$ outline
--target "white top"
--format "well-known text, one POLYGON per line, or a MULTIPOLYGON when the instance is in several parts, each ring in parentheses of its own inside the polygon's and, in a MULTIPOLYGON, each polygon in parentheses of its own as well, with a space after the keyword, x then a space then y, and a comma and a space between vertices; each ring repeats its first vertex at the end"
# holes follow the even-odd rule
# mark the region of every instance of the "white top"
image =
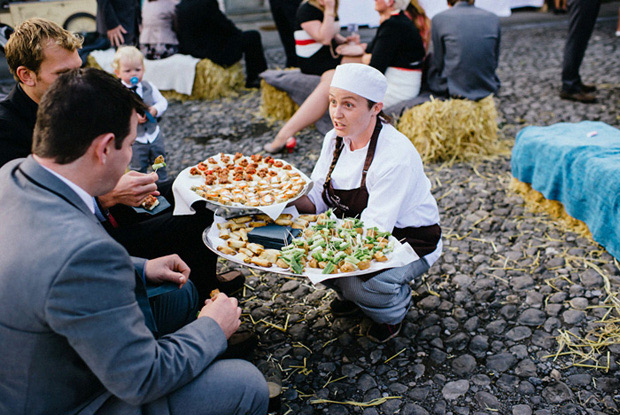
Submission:
MULTIPOLYGON (((366 186, 369 194, 368 207, 362 212, 361 219, 367 227, 375 227, 392 232, 393 228, 418 227, 439 224, 439 215, 436 202, 430 191, 432 185, 424 172, 421 157, 409 139, 389 124, 384 124, 379 135, 374 157, 366 177, 366 186)), ((334 189, 349 190, 360 187, 363 167, 369 145, 351 152, 349 139, 344 138, 345 145, 331 176, 334 189)), ((335 129, 326 134, 319 159, 311 175, 314 185, 308 196, 316 207, 316 212, 321 213, 328 209, 322 198, 323 186, 331 164, 336 141, 335 129)), ((440 239, 436 250, 424 257, 430 265, 435 262, 441 254, 442 244, 440 239)))
MULTIPOLYGON (((155 102, 153 105, 157 112, 156 117, 161 116, 166 110, 168 106, 168 103, 166 99, 152 82, 150 82, 152 89, 152 95, 155 102)), ((135 141, 144 144, 148 143, 152 143, 157 137, 159 135, 160 129, 159 125, 157 125, 153 133, 146 133, 142 135, 138 135, 135 141)), ((143 86, 141 81, 137 85, 136 93, 143 99, 143 86)), ((131 88, 132 85, 121 81, 127 88, 131 88)))
POLYGON ((55 176, 62 181, 74 191, 84 202, 91 212, 95 215, 95 202, 94 197, 89 194, 83 189, 68 179, 56 172, 40 164, 39 165, 43 168, 55 176))
POLYGON ((171 44, 178 45, 178 39, 173 29, 173 21, 175 13, 175 8, 178 3, 178 0, 160 0, 152 1, 144 0, 142 7, 142 24, 139 41, 140 44, 171 44))

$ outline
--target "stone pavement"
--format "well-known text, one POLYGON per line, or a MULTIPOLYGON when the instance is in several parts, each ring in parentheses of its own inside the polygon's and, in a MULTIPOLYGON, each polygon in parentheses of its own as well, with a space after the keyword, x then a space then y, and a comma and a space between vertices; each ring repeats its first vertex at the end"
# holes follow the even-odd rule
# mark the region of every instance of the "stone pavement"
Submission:
MULTIPOLYGON (((425 166, 439 204, 446 251, 427 276, 414 284, 413 306, 406 318, 402 335, 380 347, 362 336, 369 323, 363 319, 334 319, 327 308, 334 294, 323 286, 314 287, 304 279, 258 273, 239 267, 248 277, 248 286, 241 297, 246 326, 253 327, 262 337, 254 362, 273 360, 284 370, 282 413, 385 414, 594 414, 614 414, 620 401, 617 356, 620 345, 609 347, 610 355, 598 360, 608 371, 571 366, 569 357, 550 358, 559 348, 555 337, 564 329, 583 336, 606 309, 597 308, 607 297, 599 270, 611 281, 615 292, 620 284, 620 272, 614 259, 595 243, 565 230, 545 217, 525 211, 521 198, 509 192, 510 158, 502 157, 476 164, 430 165, 425 166)), ((582 68, 584 81, 600 84, 599 103, 587 105, 558 99, 565 24, 517 25, 504 29, 499 74, 503 85, 497 97, 502 139, 512 142, 517 131, 527 125, 599 120, 618 127, 620 123, 618 53, 620 39, 614 38, 615 20, 607 18, 598 23, 582 68)), ((219 151, 257 153, 278 129, 259 114, 260 94, 251 90, 234 99, 206 102, 172 103, 161 126, 167 137, 171 170, 177 171, 219 151)), ((319 154, 322 138, 314 129, 307 129, 297 136, 298 150, 282 156, 309 174, 319 154)), ((270 66, 282 65, 284 58, 280 48, 267 49, 270 66)), ((237 268, 234 264, 222 263, 221 268, 237 268)))
MULTIPOLYGON (((610 280, 614 291, 620 286, 619 264, 597 244, 566 230, 546 217, 524 210, 522 199, 509 191, 510 159, 504 156, 475 164, 459 163, 449 166, 434 164, 425 165, 439 206, 444 237, 444 254, 425 277, 414 283, 413 305, 406 318, 401 335, 382 346, 370 342, 363 334, 369 323, 366 319, 334 319, 327 308, 334 294, 322 286, 313 287, 305 278, 291 278, 239 268, 248 277, 246 289, 239 295, 245 326, 258 331, 261 340, 253 362, 270 360, 283 369, 282 414, 422 414, 486 415, 614 414, 620 403, 620 369, 617 362, 620 345, 610 346, 596 362, 606 369, 571 366, 570 356, 553 357, 559 348, 555 337, 563 330, 583 337, 607 311, 600 307, 606 298, 603 275, 610 280)), ((511 144, 517 131, 526 126, 596 119, 620 127, 620 39, 614 37, 615 19, 603 18, 597 25, 581 71, 585 82, 599 84, 598 103, 589 105, 559 100, 560 66, 566 28, 562 20, 541 25, 520 24, 504 28, 499 73, 503 85, 497 97, 501 138, 511 144)), ((260 92, 243 90, 238 97, 207 102, 172 102, 161 123, 167 141, 171 174, 218 152, 257 153, 278 129, 259 114, 260 92)), ((297 136, 298 147, 294 153, 281 156, 309 174, 319 154, 322 138, 315 129, 307 129, 297 136)), ((270 47, 266 52, 271 68, 283 64, 282 48, 270 47)), ((238 268, 232 263, 221 262, 221 269, 238 268)))

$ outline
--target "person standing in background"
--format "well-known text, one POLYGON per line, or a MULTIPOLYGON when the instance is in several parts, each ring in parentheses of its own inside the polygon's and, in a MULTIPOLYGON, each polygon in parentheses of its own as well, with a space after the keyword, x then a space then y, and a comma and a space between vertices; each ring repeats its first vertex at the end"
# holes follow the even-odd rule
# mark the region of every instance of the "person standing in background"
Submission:
POLYGON ((124 44, 129 45, 134 45, 138 44, 139 28, 141 21, 140 4, 140 0, 97 0, 97 16, 96 20, 98 32, 109 39, 112 47, 117 47, 124 44))
POLYGON ((259 74, 267 69, 267 65, 260 33, 255 30, 242 31, 222 12, 216 0, 183 0, 176 6, 177 32, 180 53, 187 54, 200 59, 208 59, 220 66, 228 67, 236 63, 243 57, 245 61, 246 71, 246 88, 260 88, 259 74))
POLYGON ((178 53, 179 47, 179 42, 176 34, 174 30, 175 8, 179 0, 144 0, 142 7, 142 26, 139 38, 139 47, 146 59, 153 60, 163 59, 178 53))
POLYGON ((295 50, 295 42, 294 35, 296 20, 296 16, 297 10, 302 0, 269 0, 271 13, 285 51, 286 59, 286 67, 297 67, 297 56, 295 50))
POLYGON ((601 0, 568 0, 569 24, 568 35, 565 46, 562 70, 562 85, 560 93, 560 98, 587 103, 592 103, 596 101, 596 97, 594 94, 597 88, 593 85, 589 85, 583 84, 579 72, 587 47, 590 38, 594 28, 601 4, 601 0))

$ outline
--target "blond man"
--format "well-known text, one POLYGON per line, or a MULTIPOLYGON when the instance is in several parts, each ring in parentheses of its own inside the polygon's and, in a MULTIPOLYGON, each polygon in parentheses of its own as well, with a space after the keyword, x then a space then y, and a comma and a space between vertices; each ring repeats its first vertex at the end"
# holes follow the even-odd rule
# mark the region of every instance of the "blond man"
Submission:
POLYGON ((44 19, 34 18, 26 21, 18 27, 5 46, 5 54, 9 68, 17 83, 6 99, 0 102, 0 166, 13 159, 27 156, 31 153, 32 137, 39 102, 44 93, 59 75, 71 69, 80 67, 81 61, 77 51, 82 45, 82 39, 63 29, 54 23, 44 19))

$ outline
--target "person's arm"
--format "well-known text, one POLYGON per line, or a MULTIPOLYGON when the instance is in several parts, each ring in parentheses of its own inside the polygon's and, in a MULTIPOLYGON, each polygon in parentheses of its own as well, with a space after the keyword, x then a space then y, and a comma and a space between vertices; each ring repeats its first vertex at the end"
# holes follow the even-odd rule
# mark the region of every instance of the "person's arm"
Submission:
POLYGON ((307 20, 300 24, 301 28, 305 31, 316 41, 324 45, 329 45, 334 38, 338 35, 340 38, 335 40, 339 43, 342 43, 345 38, 339 35, 339 28, 335 22, 335 5, 333 0, 327 0, 325 4, 325 9, 322 20, 307 20))
POLYGON ((166 110, 168 106, 168 102, 164 96, 161 93, 156 86, 151 83, 152 91, 152 95, 155 102, 152 107, 156 110, 156 114, 151 114, 155 117, 160 117, 166 110))
POLYGON ((107 37, 114 48, 124 44, 124 35, 128 31, 121 25, 116 11, 110 0, 96 0, 99 5, 99 9, 103 14, 103 20, 105 25, 107 37))
POLYGON ((99 10, 103 13, 103 20, 105 24, 107 30, 112 29, 120 25, 120 21, 114 8, 112 4, 111 0, 96 0, 99 6, 99 10))
POLYGON ((174 333, 156 340, 145 325, 144 316, 136 300, 134 268, 123 248, 111 239, 104 238, 84 245, 67 259, 66 264, 50 287, 45 306, 46 321, 54 332, 63 336, 107 390, 120 399, 134 405, 140 405, 162 397, 192 380, 226 349, 226 335, 237 324, 239 309, 225 298, 212 304, 201 312, 201 317, 174 333))
POLYGON ((106 194, 98 197, 99 202, 104 209, 108 209, 117 204, 124 204, 130 206, 139 206, 142 201, 151 193, 155 196, 159 196, 155 182, 159 179, 156 173, 145 174, 134 171, 129 171, 123 175, 113 190, 106 194))
POLYGON ((409 210, 413 208, 404 204, 413 201, 423 201, 428 198, 430 190, 430 183, 424 172, 422 160, 415 150, 403 147, 401 151, 391 151, 391 157, 383 156, 382 161, 386 161, 370 169, 367 178, 367 184, 369 195, 368 205, 361 214, 361 218, 367 227, 377 226, 386 231, 392 231, 402 210, 409 210))
POLYGON ((184 261, 176 254, 172 254, 163 257, 147 260, 144 266, 145 280, 153 284, 158 285, 167 282, 178 284, 180 289, 187 281, 190 274, 190 269, 184 261))
POLYGON ((241 33, 241 30, 235 26, 235 25, 220 9, 216 0, 207 0, 206 8, 204 9, 204 13, 207 18, 209 23, 214 25, 214 31, 223 35, 232 35, 237 33, 241 33))
POLYGON ((415 191, 415 183, 413 183, 411 174, 407 171, 412 168, 406 163, 401 163, 393 165, 386 169, 381 169, 381 174, 372 185, 368 182, 369 195, 368 204, 361 214, 361 218, 368 227, 377 226, 382 230, 391 232, 397 220, 403 202, 411 193, 415 191))
POLYGON ((300 198, 289 204, 289 206, 295 206, 300 213, 305 213, 312 214, 316 213, 316 207, 314 203, 310 199, 306 194, 300 198))

